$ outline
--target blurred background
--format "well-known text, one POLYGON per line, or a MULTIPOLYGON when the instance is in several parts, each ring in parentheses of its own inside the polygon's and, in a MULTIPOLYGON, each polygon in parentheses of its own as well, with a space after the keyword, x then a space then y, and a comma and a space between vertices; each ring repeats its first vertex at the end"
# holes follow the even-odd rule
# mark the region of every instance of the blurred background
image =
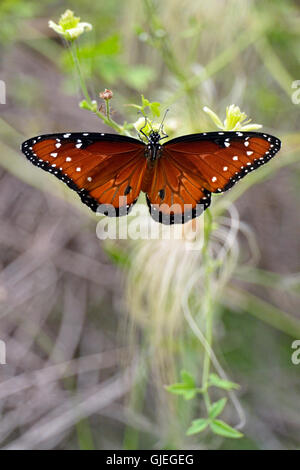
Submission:
MULTIPOLYGON (((6 342, 6 365, 0 365, 0 444, 2 449, 294 449, 300 444, 299 381, 300 365, 292 364, 292 342, 300 337, 299 291, 300 285, 299 244, 300 105, 292 102, 292 82, 300 78, 300 8, 297 0, 254 1, 214 0, 203 2, 191 0, 68 1, 1 0, 0 7, 0 79, 6 83, 6 103, 0 105, 0 340, 6 342), (224 438, 208 431, 188 437, 185 433, 191 421, 206 414, 200 394, 191 401, 168 393, 164 386, 180 380, 180 370, 186 369, 201 381, 203 349, 183 311, 182 300, 189 291, 189 280, 194 279, 190 313, 203 331, 205 320, 200 315, 205 296, 200 252, 183 252, 181 244, 147 240, 100 241, 96 235, 97 218, 72 192, 52 176, 30 165, 18 149, 21 142, 35 135, 63 131, 87 131, 111 132, 94 114, 78 107, 81 97, 69 53, 62 39, 47 26, 49 18, 56 22, 68 7, 94 28, 79 39, 79 59, 93 99, 106 87, 114 90, 113 117, 118 123, 137 120, 136 110, 125 105, 140 102, 140 94, 169 107, 174 136, 216 129, 202 109, 207 105, 224 118, 226 106, 235 103, 266 131, 282 139, 282 151, 269 164, 250 175, 228 194, 213 197, 212 256, 220 261, 211 278, 213 297, 213 349, 226 376, 241 386, 230 397, 222 417, 233 426, 243 424, 241 440, 224 438)), ((214 389, 211 398, 219 399, 219 390, 214 389)))

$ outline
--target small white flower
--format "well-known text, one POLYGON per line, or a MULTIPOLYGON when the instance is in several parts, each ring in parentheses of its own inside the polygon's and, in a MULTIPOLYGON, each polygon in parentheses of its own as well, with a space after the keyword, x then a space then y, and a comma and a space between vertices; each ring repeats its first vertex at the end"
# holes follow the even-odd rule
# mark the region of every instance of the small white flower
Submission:
POLYGON ((243 112, 242 112, 238 106, 232 104, 226 108, 226 117, 223 123, 219 117, 210 108, 206 107, 203 108, 204 112, 206 112, 217 126, 220 129, 227 131, 248 131, 260 129, 263 125, 251 123, 250 125, 251 119, 246 120, 248 116, 243 112))
POLYGON ((74 12, 70 10, 66 10, 61 16, 58 25, 51 20, 50 20, 48 24, 50 28, 52 28, 57 34, 62 35, 65 39, 69 40, 73 40, 78 38, 82 34, 86 31, 90 31, 92 28, 92 24, 85 22, 80 22, 80 18, 74 16, 74 12))

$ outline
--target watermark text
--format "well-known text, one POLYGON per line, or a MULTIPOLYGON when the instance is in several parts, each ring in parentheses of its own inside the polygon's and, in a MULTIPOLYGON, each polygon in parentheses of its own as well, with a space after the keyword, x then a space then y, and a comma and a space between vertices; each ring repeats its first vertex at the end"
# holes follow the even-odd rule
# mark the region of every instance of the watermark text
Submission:
POLYGON ((6 85, 4 81, 2 80, 0 80, 0 104, 6 104, 6 85))
POLYGON ((291 348, 295 350, 292 354, 291 359, 292 363, 295 365, 299 365, 300 363, 300 340, 294 340, 291 346, 291 348))
POLYGON ((97 223, 96 232, 97 238, 101 240, 110 239, 154 240, 181 240, 192 245, 189 249, 195 249, 195 241, 203 240, 203 232, 204 228, 203 219, 197 217, 203 213, 203 205, 200 204, 193 208, 191 205, 185 205, 184 208, 172 206, 169 208, 165 205, 150 210, 143 204, 136 204, 130 213, 126 216, 126 209, 123 213, 117 210, 111 205, 107 205, 99 206, 97 213, 102 219, 97 223), (163 217, 157 212, 164 211, 163 217))
POLYGON ((291 99, 293 104, 300 104, 300 80, 295 80, 294 82, 293 80, 291 87, 296 90, 292 93, 291 99))
POLYGON ((5 365, 6 363, 6 345, 4 341, 0 340, 0 365, 5 365))

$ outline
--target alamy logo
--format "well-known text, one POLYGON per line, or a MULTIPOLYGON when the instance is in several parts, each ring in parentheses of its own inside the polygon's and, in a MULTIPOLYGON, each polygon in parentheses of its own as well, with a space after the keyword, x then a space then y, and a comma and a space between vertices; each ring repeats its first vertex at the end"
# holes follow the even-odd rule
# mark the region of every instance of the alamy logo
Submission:
POLYGON ((2 80, 0 80, 0 104, 6 104, 6 86, 4 81, 2 80))
POLYGON ((296 350, 292 353, 291 360, 294 365, 299 365, 300 363, 300 340, 294 340, 291 346, 293 350, 294 349, 296 350))
POLYGON ((5 365, 6 363, 6 345, 4 341, 0 340, 0 365, 5 365))
POLYGON ((296 80, 294 81, 293 81, 291 86, 292 86, 293 89, 297 89, 292 93, 291 99, 293 104, 300 104, 300 80, 296 80))
POLYGON ((203 205, 199 204, 194 208, 190 205, 184 205, 184 209, 180 206, 177 208, 175 204, 170 207, 165 204, 159 206, 160 210, 165 210, 165 214, 161 214, 161 223, 156 221, 159 217, 158 212, 151 208, 151 218, 147 206, 143 204, 136 204, 127 217, 115 217, 118 215, 127 215, 127 206, 119 204, 125 210, 117 212, 113 205, 108 204, 99 206, 97 213, 100 216, 106 215, 97 223, 96 233, 97 237, 102 240, 108 239, 157 240, 181 240, 185 242, 185 249, 190 250, 200 250, 204 237, 204 223, 198 218, 193 219, 193 224, 187 224, 183 223, 191 220, 192 215, 198 217, 203 211, 203 205))

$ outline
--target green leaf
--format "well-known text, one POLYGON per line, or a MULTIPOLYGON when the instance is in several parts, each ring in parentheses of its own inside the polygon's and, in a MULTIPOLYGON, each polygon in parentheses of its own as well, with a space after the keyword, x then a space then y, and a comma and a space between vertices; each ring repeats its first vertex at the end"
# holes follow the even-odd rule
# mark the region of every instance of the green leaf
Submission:
MULTIPOLYGON (((130 67, 126 70, 123 78, 126 83, 130 86, 138 90, 145 89, 148 85, 155 77, 155 72, 152 68, 145 65, 138 65, 130 67)), ((150 104, 150 110, 152 105, 150 104)))
POLYGON ((192 374, 191 374, 187 371, 186 370, 182 370, 180 374, 181 374, 181 378, 184 383, 188 384, 192 387, 194 388, 196 387, 195 380, 192 374))
POLYGON ((96 101, 91 101, 93 102, 89 103, 85 100, 82 100, 79 104, 79 106, 80 108, 89 110, 93 112, 97 112, 97 110, 98 106, 96 101))
POLYGON ((112 243, 106 242, 103 246, 105 252, 110 259, 113 263, 120 266, 120 267, 127 268, 130 264, 130 260, 129 256, 127 252, 116 245, 112 243))
POLYGON ((197 419, 193 421, 192 420, 192 424, 188 429, 186 433, 186 435, 191 435, 199 433, 205 430, 207 427, 209 423, 209 420, 200 418, 202 419, 197 419))
POLYGON ((167 391, 174 394, 181 395, 187 400, 193 399, 196 395, 197 391, 195 390, 189 390, 185 384, 177 383, 165 387, 167 391))
POLYGON ((122 77, 126 71, 126 66, 122 64, 117 56, 107 56, 103 55, 100 60, 95 62, 95 69, 99 75, 103 78, 103 80, 111 86, 117 82, 122 77))
POLYGON ((148 101, 146 98, 145 99, 143 95, 141 95, 142 101, 142 107, 144 108, 150 105, 149 99, 148 101))
POLYGON ((214 386, 223 389, 227 390, 238 389, 239 387, 239 385, 233 382, 227 380, 221 379, 218 375, 214 374, 210 374, 208 384, 208 386, 214 386))
POLYGON ((80 60, 85 59, 97 59, 98 56, 108 56, 117 55, 121 52, 121 47, 120 38, 118 34, 114 34, 94 45, 86 45, 81 47, 78 52, 79 58, 80 60))
POLYGON ((215 434, 230 438, 240 438, 244 435, 223 421, 219 420, 213 420, 210 424, 211 429, 215 434))
POLYGON ((212 419, 216 418, 217 416, 221 414, 227 402, 227 398, 223 398, 219 400, 211 405, 209 411, 209 417, 212 419))
POLYGON ((151 102, 142 95, 141 94, 142 102, 142 108, 144 112, 145 110, 145 108, 149 107, 151 114, 152 112, 153 117, 159 117, 160 115, 160 108, 161 104, 158 102, 151 102))
POLYGON ((161 112, 160 111, 160 106, 161 106, 159 102, 152 102, 150 105, 150 109, 153 115, 154 116, 159 117, 161 112))
POLYGON ((198 389, 196 386, 194 378, 190 373, 184 370, 182 371, 181 372, 181 376, 182 382, 173 384, 165 387, 167 391, 174 394, 181 395, 187 400, 189 400, 195 397, 198 391, 198 389))
POLYGON ((82 100, 79 104, 79 107, 83 109, 87 109, 90 110, 91 108, 91 107, 87 102, 86 100, 82 100))
POLYGON ((94 440, 89 418, 84 418, 76 424, 76 428, 77 432, 78 442, 80 450, 95 450, 94 440))

